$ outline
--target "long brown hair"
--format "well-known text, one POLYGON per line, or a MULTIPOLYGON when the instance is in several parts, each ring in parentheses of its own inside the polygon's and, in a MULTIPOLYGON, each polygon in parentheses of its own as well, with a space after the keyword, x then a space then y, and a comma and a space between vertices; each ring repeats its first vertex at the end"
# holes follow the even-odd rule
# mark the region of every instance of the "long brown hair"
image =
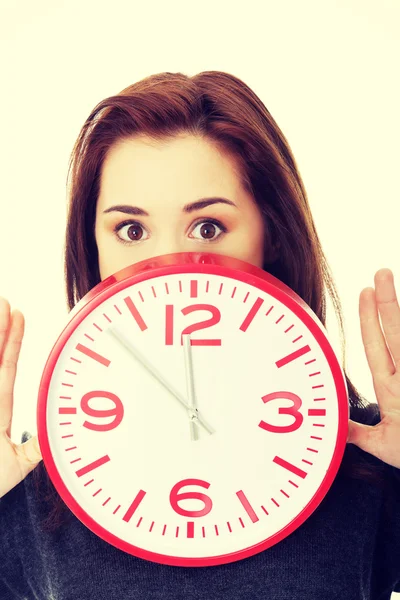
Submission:
MULTIPOLYGON (((266 250, 264 268, 291 288, 308 304, 324 325, 326 321, 326 291, 330 297, 339 323, 342 354, 342 364, 348 387, 351 418, 359 422, 369 423, 371 414, 367 402, 354 387, 346 373, 344 327, 341 305, 332 274, 317 234, 304 186, 288 142, 268 110, 254 92, 240 79, 230 74, 217 71, 206 71, 190 77, 180 73, 162 73, 150 76, 128 87, 116 95, 107 98, 95 106, 83 125, 73 149, 68 171, 69 203, 65 249, 65 274, 68 306, 71 310, 79 300, 100 281, 97 248, 94 233, 95 215, 103 162, 111 147, 121 140, 143 133, 159 141, 183 133, 204 137, 217 145, 219 149, 235 157, 245 188, 251 193, 262 212, 265 225, 266 250), (275 262, 269 262, 270 243, 279 249, 275 262)), ((348 445, 339 473, 378 482, 382 480, 378 465, 374 469, 363 460, 361 452, 353 445, 348 445)))

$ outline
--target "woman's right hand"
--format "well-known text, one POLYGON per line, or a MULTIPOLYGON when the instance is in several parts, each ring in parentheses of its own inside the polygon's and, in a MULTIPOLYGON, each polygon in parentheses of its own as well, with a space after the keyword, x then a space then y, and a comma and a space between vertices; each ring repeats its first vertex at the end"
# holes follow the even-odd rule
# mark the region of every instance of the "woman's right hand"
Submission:
POLYGON ((23 444, 15 444, 10 440, 12 418, 14 385, 19 354, 24 333, 24 317, 20 311, 14 310, 10 315, 10 306, 7 300, 0 297, 0 498, 20 482, 35 468, 42 458, 36 435, 23 444))

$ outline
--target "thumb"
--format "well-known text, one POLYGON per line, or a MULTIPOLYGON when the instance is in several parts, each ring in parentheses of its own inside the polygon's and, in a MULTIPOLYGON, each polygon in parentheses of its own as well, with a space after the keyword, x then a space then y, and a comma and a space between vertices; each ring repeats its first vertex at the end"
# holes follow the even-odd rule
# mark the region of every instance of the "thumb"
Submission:
POLYGON ((357 446, 361 449, 379 458, 381 453, 382 438, 383 430, 381 424, 371 426, 355 422, 356 421, 349 420, 348 427, 347 443, 351 443, 357 446))
POLYGON ((40 450, 37 436, 32 436, 29 440, 17 446, 16 450, 21 463, 21 466, 24 470, 26 475, 42 460, 42 456, 40 450))

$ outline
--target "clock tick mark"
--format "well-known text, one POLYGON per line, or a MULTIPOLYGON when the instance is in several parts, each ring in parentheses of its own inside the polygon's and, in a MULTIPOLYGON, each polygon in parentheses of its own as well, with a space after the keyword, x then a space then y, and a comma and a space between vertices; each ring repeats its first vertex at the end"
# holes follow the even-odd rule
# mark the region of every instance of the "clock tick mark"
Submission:
POLYGON ((96 361, 105 366, 108 367, 111 361, 107 359, 103 356, 94 351, 87 347, 79 343, 76 347, 77 350, 96 361))
POLYGON ((312 389, 316 389, 324 387, 324 384, 319 384, 321 385, 312 386, 312 389))
POLYGON ((306 447, 307 451, 313 452, 315 453, 319 453, 319 451, 315 449, 307 447, 307 449, 306 447))
POLYGON ((92 493, 92 497, 94 497, 98 495, 102 490, 102 488, 99 488, 93 495, 92 493))
POLYGON ((214 525, 216 535, 219 536, 219 532, 218 527, 217 525, 214 525))
POLYGON ((70 447, 66 449, 65 450, 65 451, 69 451, 77 449, 77 446, 73 446, 75 447, 70 447))
POLYGON ((220 286, 218 294, 220 295, 222 294, 223 284, 222 282, 220 285, 220 286))
POLYGON ((156 292, 155 291, 154 286, 151 286, 151 287, 153 294, 154 297, 157 298, 156 292))
POLYGON ((77 413, 77 409, 73 407, 61 407, 58 409, 58 413, 61 414, 75 414, 77 413))
POLYGON ((93 323, 93 326, 99 330, 100 332, 104 331, 95 323, 93 323))
POLYGON ((245 525, 242 519, 240 518, 242 517, 239 517, 239 521, 243 529, 244 527, 245 529, 245 525))
POLYGON ((300 487, 297 485, 297 484, 290 480, 288 480, 288 484, 289 483, 296 488, 300 487))
POLYGON ((179 534, 179 526, 176 527, 176 532, 175 537, 178 538, 179 534))
POLYGON ((81 458, 77 458, 75 459, 71 461, 70 460, 70 464, 74 464, 74 463, 82 460, 81 458))
POLYGON ((202 537, 204 538, 206 537, 205 528, 206 527, 202 526, 202 537))
POLYGON ((236 286, 233 290, 231 297, 232 298, 234 298, 237 287, 236 286))
POLYGON ((86 337, 91 341, 94 342, 94 338, 93 338, 89 335, 86 333, 83 335, 86 337))
POLYGON ((194 522, 187 522, 187 538, 194 538, 194 522))
POLYGON ((300 469, 293 464, 278 456, 274 456, 273 462, 279 466, 280 466, 298 476, 304 479, 307 475, 308 474, 304 471, 300 469))
POLYGON ((143 519, 143 517, 140 517, 136 525, 136 527, 139 527, 143 519))
POLYGON ((144 302, 144 299, 142 293, 139 291, 138 290, 138 294, 142 302, 144 302))
POLYGON ((169 294, 169 291, 168 284, 165 282, 166 293, 169 294))
POLYGON ((80 364, 82 364, 82 361, 79 360, 73 357, 70 357, 70 360, 72 360, 80 364))
POLYGON ((180 279, 179 282, 179 290, 182 294, 182 283, 180 279))
POLYGON ((74 436, 74 434, 70 434, 62 436, 62 440, 63 439, 69 438, 74 436))
POLYGON ((325 426, 324 424, 314 423, 313 422, 312 426, 317 427, 325 427, 325 426))
POLYGON ((285 491, 281 489, 280 491, 286 498, 290 498, 290 497, 285 491))
POLYGON ((305 460, 307 459, 302 459, 302 463, 303 462, 311 466, 313 466, 313 463, 309 461, 305 460))
POLYGON ((242 490, 239 490, 236 494, 243 507, 247 513, 253 523, 257 522, 259 519, 253 508, 250 503, 246 496, 242 490))
POLYGON ((197 298, 198 294, 198 281, 196 280, 191 280, 190 283, 190 297, 193 298, 197 298))
POLYGON ((291 325, 291 326, 284 331, 284 333, 288 333, 294 326, 294 324, 291 325))
POLYGON ((241 331, 246 332, 248 328, 256 316, 261 307, 264 302, 263 298, 258 297, 249 311, 239 328, 241 331))
POLYGON ((206 293, 208 293, 209 289, 209 281, 207 281, 206 286, 206 293))
POLYGON ((232 532, 232 530, 231 526, 229 522, 227 522, 227 525, 229 532, 232 532))
POLYGON ((326 416, 326 410, 324 409, 308 409, 308 415, 311 416, 326 416))
POLYGON ((323 441, 322 440, 323 438, 316 436, 310 436, 310 438, 317 440, 323 441))
POLYGON ((124 301, 134 319, 141 330, 142 331, 147 330, 147 326, 138 310, 130 297, 129 296, 125 298, 124 297, 124 301))
POLYGON ((71 422, 63 422, 58 424, 62 426, 63 425, 70 425, 73 423, 71 422))
POLYGON ((77 375, 77 373, 73 371, 66 369, 65 368, 65 372, 73 375, 77 375))
POLYGON ((284 315, 281 315, 275 323, 276 324, 278 324, 284 317, 284 315))
POLYGON ((106 506, 107 504, 111 499, 111 497, 109 497, 105 500, 106 501, 102 503, 102 506, 106 506))
POLYGON ((114 307, 116 310, 120 315, 122 314, 121 311, 118 306, 114 304, 114 307))
POLYGON ((111 460, 109 456, 105 455, 95 460, 75 472, 77 476, 80 477, 101 466, 107 463, 111 460))
POLYGON ((116 514, 121 507, 121 505, 118 505, 114 511, 113 512, 114 516, 116 514))
POLYGON ((275 363, 278 368, 280 368, 297 359, 298 358, 311 351, 310 345, 306 345, 280 359, 275 363))
POLYGON ((167 526, 168 525, 164 524, 163 531, 162 530, 162 535, 164 536, 166 532, 167 526))
POLYGON ((146 494, 147 493, 143 490, 139 490, 139 491, 132 502, 130 506, 123 517, 123 520, 128 523, 135 512, 146 494))
POLYGON ((273 309, 274 308, 273 304, 265 314, 265 316, 268 316, 273 309))
POLYGON ((304 336, 302 335, 299 336, 293 340, 292 339, 292 343, 295 343, 296 342, 304 336))
POLYGON ((68 396, 59 396, 59 399, 63 399, 70 400, 73 398, 70 396, 66 397, 68 396))
POLYGON ((279 503, 273 498, 271 498, 271 501, 278 507, 280 507, 279 503))
POLYGON ((244 304, 247 300, 250 293, 251 292, 247 292, 247 293, 243 301, 244 304))
POLYGON ((88 486, 90 484, 95 480, 93 479, 90 480, 84 484, 84 487, 88 486))
POLYGON ((314 402, 321 401, 325 401, 326 399, 325 397, 322 397, 318 398, 314 398, 313 400, 314 402))
POLYGON ((312 359, 309 361, 305 362, 305 365, 312 364, 310 363, 316 362, 316 361, 315 357, 314 359, 312 359))
POLYGON ((154 522, 153 520, 150 526, 149 531, 150 532, 152 532, 154 526, 154 522))
POLYGON ((261 507, 261 508, 268 517, 269 515, 269 513, 268 512, 262 504, 261 507))
POLYGON ((309 374, 309 377, 311 377, 321 374, 321 372, 315 372, 311 374, 309 374))
POLYGON ((103 314, 103 315, 110 324, 112 322, 110 318, 104 313, 103 314))
POLYGON ((67 387, 74 387, 73 384, 63 383, 60 385, 67 387))

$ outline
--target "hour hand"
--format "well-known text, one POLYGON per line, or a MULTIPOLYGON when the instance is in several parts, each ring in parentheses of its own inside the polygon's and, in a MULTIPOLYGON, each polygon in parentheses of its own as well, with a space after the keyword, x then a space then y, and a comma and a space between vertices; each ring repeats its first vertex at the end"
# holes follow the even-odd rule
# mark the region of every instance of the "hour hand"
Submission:
POLYGON ((198 414, 197 403, 196 399, 194 382, 192 358, 190 335, 184 335, 183 338, 185 364, 185 368, 187 388, 187 395, 189 407, 189 424, 191 439, 194 441, 198 440, 198 428, 197 430, 198 414))
MULTIPOLYGON (((110 327, 105 331, 116 340, 132 355, 141 363, 143 367, 169 391, 180 403, 186 410, 192 410, 186 399, 176 390, 173 387, 158 370, 135 346, 121 331, 114 327, 110 327)), ((206 431, 210 434, 214 433, 214 430, 197 411, 194 416, 197 423, 206 431)))

